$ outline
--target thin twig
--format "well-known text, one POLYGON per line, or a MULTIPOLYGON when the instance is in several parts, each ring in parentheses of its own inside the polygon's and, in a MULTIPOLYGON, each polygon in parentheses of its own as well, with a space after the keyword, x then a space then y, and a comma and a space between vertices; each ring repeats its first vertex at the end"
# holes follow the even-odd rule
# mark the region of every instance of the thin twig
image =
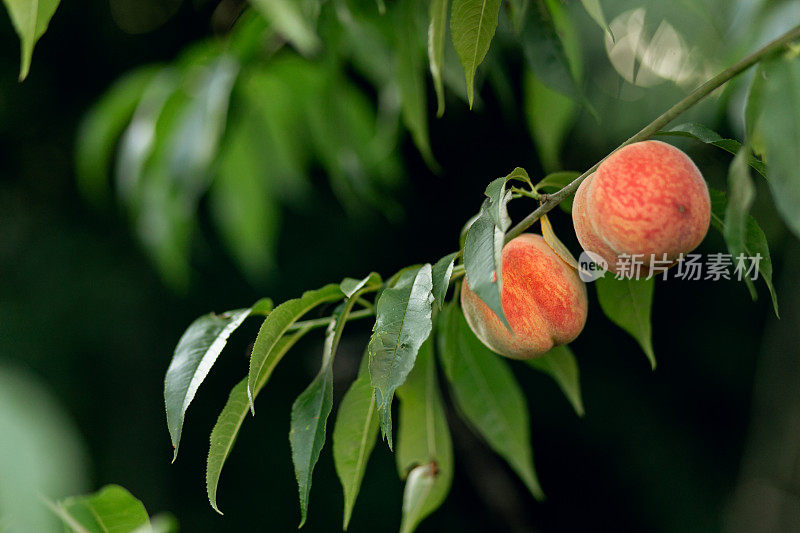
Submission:
POLYGON ((506 242, 518 236, 535 223, 541 216, 554 208, 562 201, 575 192, 583 180, 593 173, 606 158, 623 147, 636 142, 646 140, 687 110, 699 102, 715 90, 760 61, 778 52, 800 37, 800 25, 789 31, 715 76, 697 88, 637 133, 623 143, 599 162, 563 188, 556 192, 549 195, 542 205, 509 230, 506 236, 506 242))

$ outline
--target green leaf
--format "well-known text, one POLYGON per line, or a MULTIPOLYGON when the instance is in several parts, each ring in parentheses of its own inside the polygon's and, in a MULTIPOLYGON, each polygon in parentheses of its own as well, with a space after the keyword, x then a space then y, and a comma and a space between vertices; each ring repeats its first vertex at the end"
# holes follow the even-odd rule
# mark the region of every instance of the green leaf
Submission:
POLYGON ((432 328, 432 272, 430 264, 426 264, 415 270, 406 271, 392 288, 384 290, 377 303, 376 322, 368 345, 369 357, 369 371, 372 385, 375 390, 376 403, 383 436, 387 439, 390 450, 393 446, 392 432, 391 405, 395 390, 404 383, 415 362, 420 346, 428 337, 432 328))
POLYGON ((327 419, 331 411, 333 399, 333 388, 332 367, 329 361, 325 361, 319 373, 309 386, 298 396, 292 407, 290 438, 295 473, 298 485, 301 511, 301 519, 299 527, 303 526, 307 516, 308 498, 310 491, 313 471, 325 442, 327 419))
POLYGON ((432 280, 433 286, 432 293, 434 297, 434 304, 440 311, 444 304, 454 266, 455 259, 460 254, 456 252, 447 255, 440 259, 432 268, 432 280))
POLYGON ((430 145, 427 115, 427 101, 423 65, 424 50, 419 38, 421 32, 417 25, 418 0, 401 0, 398 4, 397 38, 395 46, 396 50, 396 80, 400 88, 403 120, 411 134, 415 144, 428 165, 433 169, 437 168, 430 145))
MULTIPOLYGON (((581 173, 573 171, 559 171, 549 174, 536 184, 536 190, 548 193, 553 193, 563 188, 580 176, 581 173)), ((571 213, 574 199, 574 192, 558 205, 564 212, 571 213)))
POLYGON ((599 302, 604 313, 612 322, 633 336, 647 356, 654 370, 656 362, 652 344, 651 323, 651 313, 654 285, 654 279, 615 279, 611 274, 598 279, 595 283, 599 302))
POLYGON ((252 314, 266 314, 271 310, 272 302, 268 299, 262 299, 251 308, 231 311, 219 315, 212 313, 200 317, 191 324, 179 341, 164 380, 164 393, 168 426, 174 450, 173 462, 177 455, 185 414, 197 391, 225 346, 230 335, 252 314))
POLYGON ((584 7, 590 16, 600 27, 603 31, 608 33, 613 36, 607 22, 599 0, 581 0, 584 7))
POLYGON ((569 346, 563 345, 553 348, 541 357, 530 359, 526 361, 530 366, 552 377, 556 382, 572 405, 579 417, 585 414, 580 387, 579 370, 576 359, 569 346))
MULTIPOLYGON (((774 312, 779 317, 779 312, 776 292, 772 280, 772 266, 768 243, 766 237, 757 222, 752 216, 748 215, 746 220, 743 251, 747 257, 755 257, 758 253, 762 257, 758 272, 770 291, 774 312)), ((727 199, 724 192, 709 188, 712 205, 711 224, 725 236, 726 232, 725 218, 727 210, 727 199)), ((751 280, 745 277, 748 288, 755 301, 757 294, 751 280)), ((729 243, 729 251, 733 254, 729 243)))
POLYGON ((498 19, 501 0, 453 0, 450 23, 451 33, 454 47, 458 55, 465 74, 468 99, 471 109, 474 101, 474 79, 476 70, 487 54, 498 24, 498 19))
POLYGON ((109 195, 108 189, 110 164, 116 144, 125 128, 128 124, 147 86, 152 80, 156 71, 151 66, 136 70, 124 76, 111 87, 83 118, 77 135, 76 154, 76 171, 79 189, 84 196, 95 204, 101 204, 109 195))
POLYGON ((746 228, 749 211, 755 199, 755 189, 747 167, 746 156, 750 149, 743 147, 734 158, 730 166, 728 178, 728 200, 725 212, 725 223, 723 234, 731 253, 735 257, 744 252, 746 228))
POLYGON ((333 381, 332 364, 349 314, 361 293, 373 289, 375 277, 371 274, 364 281, 361 288, 357 289, 334 313, 327 330, 323 353, 321 369, 316 377, 308 387, 295 401, 292 408, 290 434, 289 434, 296 477, 298 484, 301 513, 300 528, 304 524, 307 516, 308 498, 311 488, 313 471, 325 442, 327 421, 332 408, 333 381), (364 285, 370 280, 374 281, 372 286, 364 285))
POLYGON ((524 25, 527 12, 530 4, 530 0, 509 0, 509 11, 513 30, 516 34, 520 33, 524 25))
POLYGON ((338 285, 330 284, 320 289, 306 292, 300 298, 289 300, 276 307, 267 317, 261 327, 255 341, 251 356, 247 390, 251 411, 255 412, 253 402, 255 388, 263 368, 272 364, 273 348, 292 324, 313 308, 324 303, 333 302, 342 299, 344 295, 338 285))
POLYGON ((23 80, 27 77, 30 67, 34 45, 45 32, 51 19, 59 4, 59 0, 3 0, 20 41, 21 49, 21 56, 19 80, 23 80))
POLYGON ((398 449, 396 456, 398 470, 401 477, 407 477, 403 506, 403 518, 400 529, 402 533, 411 533, 422 520, 436 510, 446 498, 452 484, 454 466, 452 444, 436 373, 432 340, 428 340, 420 348, 417 363, 403 386, 397 390, 400 401, 399 414, 398 449))
POLYGON ((447 27, 447 13, 449 5, 449 0, 431 0, 429 8, 429 15, 430 21, 428 31, 428 52, 429 66, 433 80, 436 94, 438 107, 437 115, 439 117, 443 116, 445 108, 445 100, 443 78, 445 42, 447 27))
POLYGON ((142 528, 149 531, 150 522, 147 512, 143 504, 125 489, 117 485, 107 485, 97 492, 89 495, 69 498, 52 505, 53 511, 61 518, 68 531, 83 533, 129 532, 142 528))
POLYGON ((461 310, 456 304, 450 304, 444 311, 441 323, 439 354, 459 412, 478 434, 482 436, 493 450, 504 458, 524 482, 535 498, 542 499, 543 494, 534 469, 530 438, 530 420, 524 395, 507 364, 501 358, 485 347, 469 328, 461 310))
POLYGON ((554 90, 573 98, 580 100, 588 107, 579 84, 582 69, 579 44, 576 31, 567 13, 561 5, 556 2, 543 0, 535 2, 527 18, 527 25, 522 34, 522 47, 528 67, 543 84, 554 90))
POLYGON ((800 175, 797 170, 800 166, 800 80, 800 57, 786 58, 778 57, 763 64, 765 76, 761 118, 759 120, 765 146, 766 158, 769 164, 769 183, 776 209, 794 235, 800 237, 800 175))
POLYGON ((490 213, 489 200, 486 200, 477 219, 472 223, 467 232, 464 244, 464 260, 466 281, 470 288, 498 317, 510 330, 510 327, 503 311, 500 297, 502 289, 501 260, 505 234, 508 224, 504 224, 506 229, 501 229, 497 227, 490 213))
MULTIPOLYGON (((741 150, 741 143, 733 139, 728 139, 722 138, 719 134, 699 123, 685 123, 673 127, 667 130, 663 130, 656 133, 656 135, 665 136, 677 136, 691 138, 715 146, 735 155, 741 150)), ((748 149, 747 152, 747 163, 764 177, 766 177, 766 167, 764 163, 756 158, 748 149)))
POLYGON ((753 150, 756 155, 763 156, 764 152, 763 139, 763 135, 760 130, 758 122, 761 113, 762 107, 764 89, 765 75, 763 65, 759 63, 756 67, 754 75, 748 90, 745 108, 745 122, 746 140, 753 150))
POLYGON ((231 254, 251 282, 260 286, 274 267, 274 259, 280 222, 280 209, 270 193, 258 157, 259 146, 252 142, 249 131, 244 128, 242 123, 235 123, 224 144, 209 198, 211 211, 220 233, 231 254))
POLYGON ((312 54, 318 50, 320 43, 312 24, 302 10, 301 3, 295 0, 250 0, 256 9, 270 22, 274 25, 275 29, 304 55, 312 54))
POLYGON ((535 142, 537 150, 543 166, 546 170, 551 172, 560 167, 560 155, 564 140, 576 117, 576 104, 571 98, 551 89, 542 83, 530 72, 526 72, 525 77, 524 93, 525 111, 528 127, 535 142))
MULTIPOLYGON (((217 490, 222 469, 231 451, 249 409, 247 390, 248 379, 244 378, 233 388, 224 407, 219 416, 210 436, 210 445, 207 459, 206 478, 206 487, 210 504, 215 511, 222 514, 217 504, 217 490)), ((256 397, 266 384, 274 369, 291 347, 311 329, 307 326, 290 335, 282 337, 273 347, 268 359, 270 364, 264 366, 260 374, 256 386, 255 393, 256 397)))
MULTIPOLYGON (((333 454, 336 470, 344 491, 344 506, 343 529, 347 529, 368 461, 376 442, 379 427, 374 394, 367 368, 363 363, 361 371, 343 398, 339 407, 333 432, 333 454)), ((368 363, 368 354, 365 354, 364 361, 368 363)))
POLYGON ((364 292, 364 290, 375 290, 382 284, 382 280, 379 274, 372 272, 366 277, 360 280, 352 278, 345 278, 339 285, 340 289, 347 298, 351 298, 354 294, 364 292))

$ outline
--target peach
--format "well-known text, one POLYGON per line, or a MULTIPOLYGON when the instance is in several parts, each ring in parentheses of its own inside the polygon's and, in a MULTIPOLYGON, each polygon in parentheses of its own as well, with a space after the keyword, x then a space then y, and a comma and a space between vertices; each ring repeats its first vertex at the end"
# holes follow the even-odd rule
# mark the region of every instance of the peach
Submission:
POLYGON ((587 291, 576 271, 566 263, 554 252, 540 235, 523 234, 507 243, 502 250, 501 268, 502 278, 501 305, 511 330, 506 327, 492 310, 470 289, 465 280, 461 292, 461 305, 468 324, 477 337, 490 349, 502 355, 516 359, 529 359, 543 355, 555 345, 568 343, 575 339, 583 329, 587 315, 587 291))
POLYGON ((631 257, 642 264, 640 276, 649 274, 653 260, 664 266, 677 260, 681 253, 688 253, 697 247, 706 235, 709 227, 711 210, 708 188, 700 172, 689 157, 679 149, 659 141, 644 141, 626 146, 609 156, 580 186, 576 192, 572 210, 573 222, 577 237, 584 250, 596 253, 605 260, 610 271, 618 274, 623 262, 630 262, 624 274, 632 274, 630 267, 631 257))

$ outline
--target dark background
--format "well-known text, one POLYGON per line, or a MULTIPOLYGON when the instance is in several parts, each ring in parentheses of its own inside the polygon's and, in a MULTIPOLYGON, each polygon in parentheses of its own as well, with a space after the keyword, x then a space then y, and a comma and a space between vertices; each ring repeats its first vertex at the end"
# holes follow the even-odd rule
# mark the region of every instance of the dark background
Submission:
MULTIPOLYGON (((214 514, 205 497, 204 472, 208 435, 232 385, 246 373, 248 348, 258 324, 248 322, 234 337, 189 410, 179 460, 171 465, 171 448, 164 418, 162 380, 180 333, 198 314, 246 306, 262 295, 280 301, 327 282, 376 270, 387 276, 405 264, 434 261, 455 248, 462 223, 477 210, 485 183, 518 165, 542 173, 521 113, 514 114, 487 89, 483 107, 471 113, 461 101, 450 97, 445 119, 431 121, 431 139, 442 174, 431 174, 407 138, 402 147, 408 176, 399 198, 407 213, 404 221, 392 224, 380 217, 348 218, 321 181, 306 210, 285 213, 278 255, 279 270, 264 290, 249 285, 217 242, 194 260, 195 276, 188 294, 178 294, 163 285, 115 207, 91 208, 76 192, 72 150, 81 116, 119 75, 140 64, 173 60, 186 45, 210 33, 213 2, 183 3, 167 22, 147 34, 128 34, 117 25, 106 2, 63 2, 35 51, 30 78, 18 84, 18 41, 7 19, 0 23, 0 311, 0 355, 30 369, 48 385, 74 419, 89 452, 93 489, 112 482, 125 486, 153 512, 171 511, 186 531, 294 530, 299 518, 287 433, 291 403, 315 374, 322 339, 311 336, 281 365, 259 401, 258 417, 248 418, 220 481, 219 503, 226 516, 214 514)), ((552 381, 521 364, 513 365, 530 403, 535 461, 548 501, 536 504, 508 468, 451 413, 457 466, 452 493, 441 509, 421 524, 420 531, 636 530, 671 531, 748 530, 749 520, 772 508, 788 531, 797 512, 797 469, 782 467, 796 464, 796 380, 800 251, 775 217, 764 183, 755 175, 760 196, 754 213, 770 239, 783 320, 774 319, 766 291, 759 281, 760 300, 752 303, 742 283, 657 282, 653 315, 654 344, 659 363, 654 373, 633 340, 603 317, 590 287, 590 317, 585 333, 572 345, 580 363, 586 416, 580 420, 552 381), (774 453, 763 452, 763 441, 771 442, 774 453)), ((588 84, 601 115, 600 125, 583 113, 565 148, 564 168, 585 169, 681 96, 684 90, 663 84, 630 103, 611 97, 592 80, 588 84)), ((379 444, 370 462, 351 525, 351 531, 392 530, 400 521, 402 486, 386 446, 379 444)), ((342 495, 328 445, 315 472, 306 531, 335 531, 341 520, 342 495)), ((337 401, 353 374, 370 329, 366 322, 350 328, 337 359, 335 388, 337 401)), ((713 186, 723 189, 729 155, 699 144, 677 143, 690 153, 713 186)), ((696 113, 712 127, 732 136, 723 101, 713 100, 696 113)), ((560 236, 575 250, 569 216, 557 210, 552 217, 560 236)), ((599 77, 614 75, 599 45, 588 62, 599 77)), ((722 239, 712 228, 701 252, 725 251, 722 239)), ((534 206, 518 204, 511 212, 518 218, 534 206)))

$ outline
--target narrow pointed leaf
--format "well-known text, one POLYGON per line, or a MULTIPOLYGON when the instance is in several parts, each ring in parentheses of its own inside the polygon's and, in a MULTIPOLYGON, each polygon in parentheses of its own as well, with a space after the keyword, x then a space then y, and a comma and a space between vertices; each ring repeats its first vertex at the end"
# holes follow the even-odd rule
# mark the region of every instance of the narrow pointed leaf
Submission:
POLYGON ((447 25, 447 15, 449 4, 449 0, 431 0, 429 8, 429 17, 430 21, 428 31, 428 54, 429 66, 433 80, 437 99, 437 116, 440 117, 444 114, 445 105, 444 86, 443 81, 444 59, 447 25))
MULTIPOLYGON (((217 503, 217 490, 222 469, 232 449, 240 429, 249 410, 249 405, 247 391, 247 378, 243 378, 233 389, 229 395, 227 402, 219 416, 210 436, 210 444, 206 468, 206 485, 209 502, 214 510, 222 514, 217 503)), ((304 328, 292 334, 281 338, 273 348, 269 358, 269 364, 264 366, 258 380, 255 391, 256 396, 268 381, 274 369, 291 347, 310 329, 304 328)))
POLYGON ((585 9, 590 16, 604 32, 611 34, 611 32, 607 22, 601 5, 599 0, 581 0, 582 3, 585 9))
POLYGON ((250 368, 248 378, 248 394, 251 411, 254 411, 253 401, 255 388, 258 378, 264 367, 271 364, 271 355, 274 346, 294 322, 316 306, 341 299, 344 295, 338 285, 330 284, 320 289, 306 292, 299 298, 287 301, 276 307, 267 317, 262 325, 256 338, 250 360, 250 368))
MULTIPOLYGON (((338 409, 333 435, 333 454, 336 470, 344 491, 344 506, 343 529, 347 529, 370 455, 375 446, 379 427, 374 394, 368 371, 362 364, 362 370, 345 395, 338 409)), ((369 358, 366 354, 365 361, 369 358)))
MULTIPOLYGON (((327 329, 322 359, 322 366, 318 374, 309 386, 293 403, 291 418, 291 427, 289 435, 296 478, 298 485, 301 513, 300 527, 304 525, 307 515, 308 499, 311 487, 313 471, 318 460, 326 439, 327 420, 332 408, 333 381, 332 364, 349 314, 361 292, 368 290, 370 286, 363 286, 358 289, 342 304, 337 308, 327 329)), ((365 278, 365 282, 376 279, 372 275, 365 278)))
POLYGON ((510 0, 509 5, 509 14, 514 32, 518 34, 520 33, 524 25, 527 12, 530 6, 530 0, 510 0))
POLYGON ((579 370, 575 356, 568 346, 562 345, 553 348, 541 357, 530 359, 526 362, 532 367, 552 377, 561 389, 579 416, 584 416, 584 409, 580 387, 579 370))
POLYGON ((95 533, 132 531, 142 528, 149 528, 150 522, 147 512, 143 504, 125 489, 117 485, 107 485, 96 493, 84 496, 72 497, 64 500, 53 505, 53 510, 62 520, 69 531, 95 533))
POLYGON ((277 31, 302 53, 307 55, 315 52, 320 46, 319 40, 309 19, 302 10, 302 3, 295 0, 250 0, 255 8, 274 26, 277 31))
POLYGON ((460 413, 475 431, 482 436, 493 450, 505 459, 526 485, 536 499, 544 498, 534 468, 530 437, 530 420, 524 395, 508 366, 501 358, 485 347, 469 328, 461 310, 456 304, 450 304, 442 314, 439 352, 443 367, 452 391, 452 395, 460 413))
POLYGON ((75 152, 76 156, 75 164, 78 186, 83 196, 98 206, 109 197, 109 183, 110 163, 115 151, 116 144, 131 119, 141 97, 156 72, 153 67, 144 67, 126 75, 115 83, 101 98, 83 118, 78 132, 75 152))
POLYGON ((744 146, 737 154, 731 164, 728 177, 728 200, 725 215, 725 226, 723 232, 726 241, 734 258, 744 251, 746 228, 749 211, 755 199, 755 188, 749 173, 746 161, 746 154, 749 150, 744 146))
POLYGON ((434 297, 434 304, 440 311, 443 307, 454 266, 454 262, 459 253, 455 252, 444 257, 435 264, 432 269, 432 278, 433 288, 432 292, 434 297))
POLYGON ((413 141, 428 165, 434 169, 438 169, 430 145, 427 114, 427 101, 424 74, 424 46, 419 38, 421 31, 417 23, 417 9, 420 5, 417 0, 403 0, 398 3, 397 23, 396 56, 396 79, 400 89, 402 109, 402 118, 411 134, 413 141))
MULTIPOLYGON (((667 130, 660 131, 655 135, 666 136, 677 136, 689 138, 708 144, 715 146, 735 155, 740 152, 742 145, 738 140, 724 138, 714 131, 699 123, 685 123, 672 127, 667 130)), ((749 165, 763 176, 767 176, 766 164, 754 156, 749 149, 746 152, 746 160, 749 165)))
POLYGON ((372 385, 375 390, 376 403, 383 435, 387 440, 390 448, 393 448, 392 437, 391 405, 395 390, 404 383, 415 362, 420 347, 430 334, 432 327, 432 272, 430 264, 426 264, 415 270, 406 271, 400 278, 394 287, 384 290, 377 304, 376 321, 368 347, 369 355, 369 371, 372 385))
POLYGON ((332 368, 330 364, 326 364, 308 387, 295 401, 292 408, 290 439, 292 454, 299 491, 301 514, 300 528, 304 525, 307 516, 308 498, 310 491, 313 471, 325 442, 327 421, 332 407, 333 391, 332 368))
POLYGON ((652 344, 651 321, 651 310, 653 298, 654 279, 616 279, 609 274, 595 281, 599 302, 604 313, 612 322, 633 336, 647 356, 654 370, 656 362, 652 344))
POLYGON ((340 289, 345 296, 345 297, 349 298, 358 292, 362 292, 363 289, 376 289, 381 285, 382 280, 379 274, 373 272, 363 279, 345 278, 339 285, 340 289))
POLYGON ((793 57, 778 57, 763 64, 765 76, 761 116, 759 120, 765 146, 765 157, 769 164, 768 174, 770 187, 776 208, 789 229, 800 238, 800 175, 797 170, 800 166, 800 80, 800 60, 795 53, 793 57))
POLYGON ((197 391, 225 346, 229 337, 243 322, 249 316, 255 313, 264 314, 269 312, 272 306, 271 300, 265 299, 258 302, 251 308, 232 311, 219 315, 213 313, 200 317, 191 324, 179 341, 164 380, 164 392, 168 427, 174 449, 173 461, 177 455, 185 414, 197 391))
POLYGON ((446 498, 451 488, 453 475, 453 454, 452 443, 437 379, 433 351, 433 341, 429 340, 420 347, 417 363, 404 385, 398 389, 399 404, 399 430, 398 434, 397 465, 401 477, 407 477, 403 506, 403 517, 400 532, 409 533, 415 529, 419 522, 436 510, 446 498))
POLYGON ((23 81, 27 77, 30 67, 34 46, 39 39, 45 32, 52 17, 57 9, 60 0, 3 0, 17 34, 20 40, 20 49, 21 55, 19 80, 23 81))
POLYGON ((500 295, 502 290, 501 257, 504 242, 505 232, 497 227, 490 213, 489 200, 485 200, 479 216, 468 229, 464 244, 464 260, 466 281, 470 288, 498 317, 510 330, 510 328, 502 308, 500 295))
POLYGON ((524 82, 524 105, 528 128, 536 146, 537 152, 544 168, 551 172, 561 167, 560 159, 563 143, 576 117, 577 106, 574 100, 567 96, 550 88, 537 79, 529 70, 525 75, 524 82))
POLYGON ((501 0, 453 0, 450 23, 451 33, 454 46, 462 65, 465 75, 468 99, 471 109, 474 99, 474 79, 477 68, 486 56, 497 27, 501 0))
MULTIPOLYGON (((761 257, 758 273, 765 283, 770 293, 774 311, 777 317, 780 317, 776 292, 772 280, 772 266, 768 243, 765 234, 753 217, 748 215, 746 220, 743 251, 747 257, 756 257, 759 253, 761 257)), ((712 209, 711 224, 725 236, 726 232, 725 216, 726 216, 728 200, 723 192, 709 189, 712 203, 712 209)), ((751 280, 745 276, 745 281, 754 300, 758 296, 751 280)), ((732 248, 728 243, 729 252, 734 255, 732 248)))

